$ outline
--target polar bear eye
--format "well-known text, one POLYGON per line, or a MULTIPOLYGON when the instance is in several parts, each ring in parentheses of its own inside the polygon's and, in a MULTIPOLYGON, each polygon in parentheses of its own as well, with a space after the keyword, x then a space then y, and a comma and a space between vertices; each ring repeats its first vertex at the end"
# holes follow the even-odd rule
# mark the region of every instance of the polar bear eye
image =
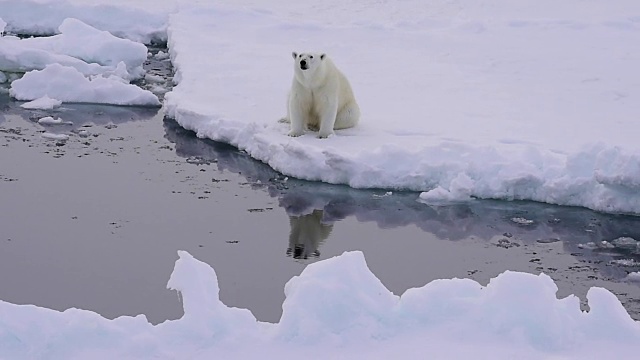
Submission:
POLYGON ((313 59, 313 57, 314 56, 310 55, 310 59, 313 59))

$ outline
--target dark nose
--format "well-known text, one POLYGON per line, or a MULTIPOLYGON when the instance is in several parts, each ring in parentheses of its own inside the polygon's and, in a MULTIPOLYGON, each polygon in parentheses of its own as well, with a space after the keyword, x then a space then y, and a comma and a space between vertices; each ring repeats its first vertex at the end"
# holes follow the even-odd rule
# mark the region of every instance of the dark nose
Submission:
POLYGON ((306 64, 306 60, 301 60, 300 63, 301 67, 306 67, 307 63, 306 64))

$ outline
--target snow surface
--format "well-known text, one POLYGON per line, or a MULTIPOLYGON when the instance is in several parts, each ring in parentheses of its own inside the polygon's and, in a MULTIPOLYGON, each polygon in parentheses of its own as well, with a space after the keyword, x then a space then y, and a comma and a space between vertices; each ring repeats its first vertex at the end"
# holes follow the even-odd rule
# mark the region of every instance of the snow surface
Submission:
POLYGON ((506 272, 493 279, 486 287, 467 279, 436 280, 420 288, 410 289, 400 297, 390 293, 370 271, 361 252, 351 252, 306 266, 301 275, 291 279, 285 286, 286 297, 280 322, 275 324, 258 322, 248 310, 228 307, 219 300, 219 289, 215 270, 186 252, 180 251, 167 287, 179 291, 185 314, 181 319, 151 326, 142 315, 108 320, 90 311, 71 309, 61 312, 29 305, 16 305, 0 301, 0 358, 15 359, 146 359, 275 358, 294 359, 303 354, 305 358, 362 358, 373 359, 398 358, 551 359, 634 359, 640 347, 640 324, 632 320, 614 295, 602 288, 592 288, 588 293, 590 312, 581 312, 577 297, 556 298, 557 287, 549 276, 506 272))

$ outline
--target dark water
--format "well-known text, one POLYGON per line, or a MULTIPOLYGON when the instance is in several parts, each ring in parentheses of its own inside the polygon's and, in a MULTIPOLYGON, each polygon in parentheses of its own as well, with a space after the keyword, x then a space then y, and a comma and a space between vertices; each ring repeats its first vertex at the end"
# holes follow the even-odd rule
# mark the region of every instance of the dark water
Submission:
POLYGON ((75 307, 92 310, 110 318, 143 313, 154 323, 182 316, 177 294, 164 289, 180 249, 213 266, 219 277, 221 299, 229 306, 249 308, 260 321, 279 321, 286 282, 308 264, 352 250, 362 250, 372 272, 396 295, 437 278, 468 277, 483 283, 505 270, 544 272, 556 280, 560 297, 575 293, 583 299, 588 288, 599 285, 615 292, 633 317, 640 320, 640 285, 624 280, 629 272, 640 270, 639 266, 619 266, 614 260, 640 260, 637 250, 618 248, 585 248, 582 244, 607 242, 623 236, 640 240, 640 218, 596 213, 585 209, 524 202, 476 201, 435 207, 417 202, 418 193, 361 190, 288 178, 232 147, 197 137, 163 115, 159 109, 70 104, 51 111, 27 111, 0 92, 0 300, 21 304, 34 304, 60 310, 75 307), (38 118, 52 115, 74 124, 42 127, 36 123, 38 118), (68 141, 53 141, 41 137, 44 131, 68 134, 68 141))

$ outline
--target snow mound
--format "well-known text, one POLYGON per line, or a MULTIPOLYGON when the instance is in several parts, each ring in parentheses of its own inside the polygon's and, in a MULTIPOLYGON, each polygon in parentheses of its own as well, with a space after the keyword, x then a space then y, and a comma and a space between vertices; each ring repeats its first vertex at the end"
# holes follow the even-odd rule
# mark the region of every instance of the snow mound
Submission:
POLYGON ((33 70, 40 70, 49 65, 55 63, 73 67, 84 75, 116 74, 127 80, 132 80, 144 76, 144 71, 142 67, 147 55, 147 49, 143 44, 124 39, 120 39, 105 31, 100 31, 76 19, 69 18, 64 20, 59 29, 62 34, 46 37, 20 39, 16 37, 6 37, 0 38, 0 70, 10 72, 25 72, 33 70))
POLYGON ((74 68, 52 63, 43 70, 35 70, 25 74, 22 78, 14 81, 11 86, 10 95, 19 100, 32 100, 48 96, 67 102, 99 103, 121 105, 160 106, 158 98, 151 92, 125 82, 117 76, 111 76, 107 78, 100 76, 88 78, 74 68))
POLYGON ((29 102, 19 105, 23 108, 28 109, 32 109, 49 110, 59 106, 62 104, 62 101, 55 99, 51 98, 46 95, 29 102))
POLYGON ((43 50, 53 53, 68 55, 88 63, 93 63, 114 68, 122 61, 133 78, 140 78, 144 73, 142 67, 147 55, 147 47, 141 43, 119 38, 106 31, 101 31, 84 23, 78 19, 66 18, 59 27, 60 34, 48 37, 31 38, 20 41, 24 46, 43 50))
POLYGON ((593 8, 574 12, 546 3, 543 10, 529 11, 537 2, 527 0, 512 6, 498 6, 491 1, 461 5, 439 2, 425 6, 411 0, 397 5, 387 21, 381 7, 367 5, 366 1, 335 5, 349 13, 366 13, 373 20, 336 23, 330 6, 313 12, 313 20, 303 20, 281 6, 272 12, 253 6, 201 6, 193 9, 185 8, 169 17, 168 39, 178 85, 164 98, 167 114, 199 136, 232 144, 287 176, 360 188, 379 188, 421 191, 423 201, 456 201, 472 198, 524 200, 585 207, 603 212, 640 214, 640 151, 635 134, 640 132, 636 114, 640 113, 640 102, 629 100, 640 96, 640 91, 629 74, 635 73, 640 50, 625 45, 640 42, 640 32, 622 30, 635 25, 628 12, 631 2, 608 9, 605 1, 593 1, 593 8), (285 102, 292 75, 291 50, 325 51, 349 78, 363 113, 360 126, 337 132, 337 136, 321 141, 311 132, 295 140, 286 136, 287 125, 276 122, 286 113, 285 102))
POLYGON ((422 358, 426 355, 450 358, 491 358, 506 356, 530 359, 557 357, 568 359, 611 357, 630 359, 637 354, 640 337, 640 325, 632 320, 614 295, 604 289, 592 288, 587 295, 591 311, 581 312, 577 297, 556 298, 557 287, 548 276, 506 272, 493 279, 486 287, 467 279, 436 280, 421 288, 410 289, 400 297, 389 292, 369 270, 361 252, 347 252, 340 256, 309 265, 301 275, 290 280, 285 287, 286 298, 281 321, 275 324, 257 322, 248 310, 227 307, 219 299, 219 289, 215 270, 181 250, 167 287, 179 291, 185 312, 183 318, 152 326, 143 315, 107 320, 92 312, 76 309, 59 312, 30 305, 16 305, 0 301, 0 357, 15 359, 39 358, 60 359, 131 359, 206 358, 258 358, 267 354, 287 358, 298 357, 301 351, 320 351, 317 358, 335 357, 384 358, 393 354, 402 358, 422 358))
POLYGON ((60 34, 54 36, 22 39, 12 36, 0 37, 0 71, 15 75, 8 79, 12 81, 10 95, 19 100, 40 100, 22 106, 29 108, 49 108, 57 105, 51 98, 64 102, 82 102, 127 105, 159 106, 160 102, 155 94, 130 84, 129 81, 143 77, 145 73, 142 66, 147 57, 147 50, 145 45, 130 40, 118 38, 107 32, 98 30, 76 19, 68 18, 59 26, 60 34), (16 73, 27 72, 22 78, 14 81, 16 73))

